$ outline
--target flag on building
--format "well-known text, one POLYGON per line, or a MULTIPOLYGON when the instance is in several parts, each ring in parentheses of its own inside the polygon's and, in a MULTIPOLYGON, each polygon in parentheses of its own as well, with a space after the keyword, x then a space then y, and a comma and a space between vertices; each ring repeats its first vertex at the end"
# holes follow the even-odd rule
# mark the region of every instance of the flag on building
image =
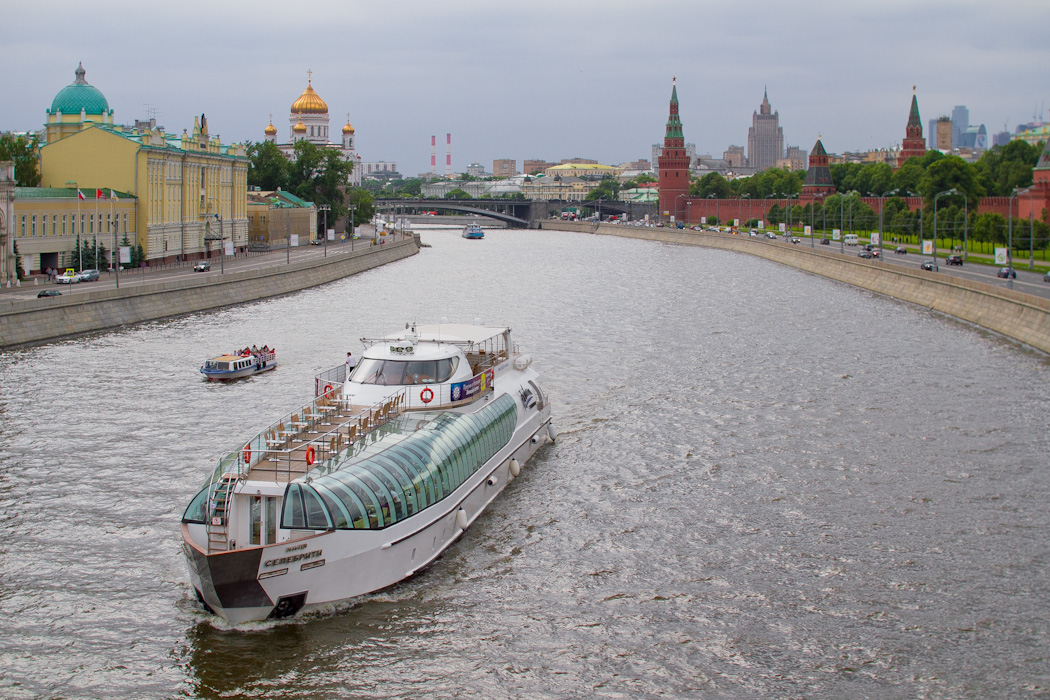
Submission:
POLYGON ((113 190, 111 188, 110 193, 110 198, 115 201, 119 199, 113 190))
POLYGON ((103 194, 102 190, 97 188, 96 191, 96 200, 101 199, 105 199, 105 195, 103 194))
POLYGON ((82 191, 78 188, 77 191, 78 198, 83 201, 84 199, 85 201, 85 196, 82 191))

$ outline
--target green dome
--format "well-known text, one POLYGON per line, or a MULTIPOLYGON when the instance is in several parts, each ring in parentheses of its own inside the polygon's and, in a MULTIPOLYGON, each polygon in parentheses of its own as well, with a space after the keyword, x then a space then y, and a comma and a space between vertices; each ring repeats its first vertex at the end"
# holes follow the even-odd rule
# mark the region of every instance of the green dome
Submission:
POLYGON ((81 63, 75 72, 76 78, 75 82, 65 87, 56 94, 49 113, 78 114, 83 110, 85 114, 98 115, 106 114, 110 111, 107 100, 98 89, 88 84, 84 78, 85 72, 81 63))

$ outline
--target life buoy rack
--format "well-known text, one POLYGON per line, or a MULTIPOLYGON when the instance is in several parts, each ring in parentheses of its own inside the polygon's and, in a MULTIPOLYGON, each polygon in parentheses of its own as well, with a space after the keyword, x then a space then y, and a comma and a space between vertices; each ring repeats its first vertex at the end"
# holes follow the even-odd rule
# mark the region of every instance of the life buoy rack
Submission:
POLYGON ((247 464, 249 464, 251 460, 251 454, 252 454, 251 450, 250 445, 245 445, 243 452, 243 461, 247 464))
POLYGON ((424 404, 428 404, 434 399, 434 393, 428 386, 421 391, 420 395, 420 399, 424 404))
POLYGON ((306 464, 311 467, 315 460, 315 448, 311 445, 307 447, 305 455, 306 464))

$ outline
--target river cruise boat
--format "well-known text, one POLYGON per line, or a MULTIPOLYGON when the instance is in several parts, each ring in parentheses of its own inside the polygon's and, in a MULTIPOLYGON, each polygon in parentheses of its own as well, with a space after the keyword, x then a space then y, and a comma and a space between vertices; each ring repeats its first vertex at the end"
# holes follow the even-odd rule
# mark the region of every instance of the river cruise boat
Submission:
POLYGON ((182 517, 183 547, 193 588, 203 607, 234 624, 287 617, 392 586, 434 562, 474 522, 546 441, 554 439, 549 402, 530 359, 512 343, 510 328, 446 323, 411 327, 383 338, 362 340, 366 350, 348 378, 344 363, 316 376, 313 400, 286 414, 217 462, 182 517))
POLYGON ((273 370, 277 367, 276 351, 265 347, 261 350, 247 348, 234 353, 224 354, 208 360, 201 366, 200 371, 208 381, 221 381, 237 379, 273 370))
POLYGON ((468 239, 484 239, 484 232, 481 226, 476 221, 466 226, 465 226, 462 233, 462 237, 468 239))

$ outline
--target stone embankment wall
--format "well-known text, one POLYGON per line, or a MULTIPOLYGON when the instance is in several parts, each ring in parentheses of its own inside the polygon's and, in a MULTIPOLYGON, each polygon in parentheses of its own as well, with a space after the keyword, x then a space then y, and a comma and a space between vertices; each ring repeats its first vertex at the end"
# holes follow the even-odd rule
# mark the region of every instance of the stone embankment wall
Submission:
POLYGON ((30 345, 65 337, 241 303, 284 294, 323 284, 417 254, 420 240, 414 238, 344 254, 222 275, 192 276, 176 280, 148 285, 113 288, 52 298, 36 299, 0 305, 0 349, 30 345))
POLYGON ((686 230, 587 223, 543 222, 542 228, 608 235, 670 243, 718 248, 754 255, 902 300, 918 304, 974 324, 1016 340, 1050 354, 1050 300, 997 286, 945 274, 929 272, 887 261, 874 261, 811 247, 807 244, 792 245, 781 240, 686 230))

